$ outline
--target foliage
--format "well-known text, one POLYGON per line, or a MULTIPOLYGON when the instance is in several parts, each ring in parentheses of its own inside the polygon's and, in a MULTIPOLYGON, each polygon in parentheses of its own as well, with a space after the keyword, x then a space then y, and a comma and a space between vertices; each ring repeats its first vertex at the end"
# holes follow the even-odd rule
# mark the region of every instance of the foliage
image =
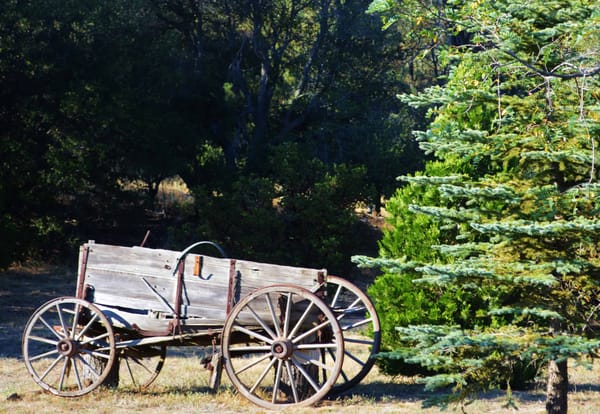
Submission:
MULTIPOLYGON (((388 356, 420 363, 437 373, 424 379, 428 387, 453 386, 460 400, 507 377, 516 360, 561 361, 568 357, 581 358, 599 346, 594 330, 600 290, 598 247, 598 180, 596 152, 600 118, 596 101, 600 86, 597 26, 600 16, 594 2, 547 1, 516 5, 511 1, 481 2, 448 2, 444 16, 457 33, 463 33, 472 41, 464 47, 447 48, 446 54, 454 63, 445 85, 402 97, 404 101, 419 107, 427 106, 433 119, 426 131, 417 133, 423 150, 446 162, 472 166, 464 174, 441 177, 429 174, 412 181, 423 186, 422 194, 437 189, 440 199, 417 198, 409 210, 436 222, 439 230, 454 231, 447 240, 431 240, 431 247, 441 256, 407 257, 382 258, 370 261, 404 277, 408 269, 419 274, 416 280, 447 292, 470 288, 472 297, 486 298, 478 312, 486 316, 467 327, 436 326, 429 323, 399 327, 401 342, 388 356)), ((415 219, 408 219, 398 227, 405 234, 410 233, 403 225, 411 226, 415 219)), ((396 2, 387 2, 393 15, 396 2)), ((549 402, 548 411, 556 409, 549 402)))
POLYGON ((255 175, 238 180, 219 193, 201 187, 191 188, 197 199, 197 214, 199 225, 191 230, 199 237, 220 242, 230 256, 290 265, 313 266, 317 263, 326 268, 332 273, 345 274, 351 271, 348 251, 367 251, 374 244, 372 231, 358 219, 353 211, 353 205, 362 197, 367 187, 364 168, 341 165, 329 167, 317 158, 310 159, 297 144, 283 144, 272 152, 270 166, 277 181, 255 175))
POLYGON ((311 260, 310 264, 340 263, 358 243, 345 241, 360 223, 351 217, 355 202, 375 203, 394 189, 388 177, 413 171, 422 159, 409 132, 417 123, 417 112, 390 97, 407 88, 395 67, 400 57, 394 51, 398 34, 380 31, 377 17, 364 14, 365 3, 356 1, 195 2, 148 0, 91 1, 50 0, 40 4, 9 0, 0 5, 0 194, 1 268, 17 260, 57 258, 87 239, 120 244, 139 243, 148 227, 154 231, 149 243, 160 246, 167 243, 188 244, 202 236, 224 241, 238 254, 288 261, 293 247, 301 249, 292 262, 311 260), (161 222, 155 220, 157 190, 164 178, 179 175, 193 191, 198 215, 171 211, 161 222), (287 145, 305 158, 293 160, 292 167, 307 173, 301 186, 284 167, 287 145), (273 208, 271 198, 285 197, 286 207, 273 208), (336 181, 356 178, 358 189, 336 181))

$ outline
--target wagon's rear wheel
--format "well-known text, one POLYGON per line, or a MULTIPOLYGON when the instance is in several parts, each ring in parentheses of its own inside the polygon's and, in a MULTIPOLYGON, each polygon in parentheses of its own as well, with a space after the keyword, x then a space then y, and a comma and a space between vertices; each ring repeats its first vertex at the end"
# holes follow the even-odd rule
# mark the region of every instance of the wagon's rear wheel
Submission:
MULTIPOLYGON (((375 355, 379 352, 381 336, 379 320, 374 306, 367 295, 355 285, 340 277, 329 275, 327 279, 327 292, 326 303, 330 306, 341 326, 343 332, 345 347, 345 356, 342 370, 338 379, 331 391, 332 395, 338 394, 358 384, 370 371, 375 361, 375 355)), ((324 362, 336 357, 334 353, 323 353, 324 362)))
POLYGON ((36 383, 46 390, 56 395, 67 397, 81 396, 88 393, 103 383, 107 377, 115 360, 116 353, 114 333, 108 320, 98 308, 85 300, 67 297, 63 297, 49 301, 36 310, 29 320, 25 328, 22 340, 22 351, 25 365, 36 383))
POLYGON ((156 345, 149 345, 124 348, 119 354, 119 382, 120 386, 141 390, 146 389, 158 376, 164 364, 167 346, 160 344, 156 345))
POLYGON ((230 380, 239 392, 256 404, 269 409, 311 405, 326 396, 340 373, 344 355, 344 344, 341 329, 334 314, 322 300, 314 294, 300 287, 284 285, 262 288, 245 297, 233 308, 224 325, 222 341, 222 350, 225 367, 230 380), (326 363, 322 362, 320 356, 322 350, 335 356, 326 363))

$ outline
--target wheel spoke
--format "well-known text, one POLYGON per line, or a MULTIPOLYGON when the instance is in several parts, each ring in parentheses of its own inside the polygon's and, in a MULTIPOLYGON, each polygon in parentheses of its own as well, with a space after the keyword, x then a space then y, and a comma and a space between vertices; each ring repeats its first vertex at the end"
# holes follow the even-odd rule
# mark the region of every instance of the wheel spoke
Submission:
POLYGON ((79 391, 83 389, 83 387, 80 376, 77 366, 75 358, 71 358, 73 359, 70 359, 73 371, 74 371, 75 376, 79 391))
POLYGON ((271 344, 273 343, 273 339, 265 337, 265 336, 258 333, 242 326, 238 325, 234 325, 233 328, 234 329, 241 332, 246 334, 261 341, 271 344))
MULTIPOLYGON (((48 324, 42 316, 40 316, 39 319, 42 324, 46 326, 49 331, 53 333, 59 340, 63 339, 63 335, 62 337, 49 323, 48 324)), ((66 332, 65 335, 66 337, 66 332)))
POLYGON ((287 338, 288 336, 288 331, 290 319, 291 312, 292 296, 292 292, 288 292, 288 297, 286 305, 285 316, 283 333, 283 337, 287 338))
MULTIPOLYGON (((355 307, 361 300, 360 296, 359 298, 358 296, 355 301, 347 307, 347 311, 353 311, 355 310, 355 307)), ((356 308, 356 309, 360 309, 358 308, 356 308)), ((365 307, 360 307, 363 308, 365 307)))
POLYGON ((328 325, 332 322, 327 320, 300 335, 292 340, 292 343, 296 344, 308 336, 318 331, 327 325, 328 325))
POLYGON ((267 345, 259 345, 255 346, 238 346, 230 350, 234 353, 241 353, 260 352, 267 352, 271 350, 271 347, 267 345))
POLYGON ((306 379, 316 392, 318 392, 320 388, 315 382, 313 378, 308 374, 303 366, 292 358, 293 363, 306 379))
POLYGON ((264 355, 258 359, 249 363, 238 370, 235 371, 236 376, 237 375, 247 370, 260 363, 271 356, 270 352, 269 354, 264 355))
POLYGON ((269 309, 278 338, 280 335, 281 337, 281 332, 280 330, 279 323, 276 316, 274 307, 269 293, 268 292, 264 295, 266 296, 267 302, 269 309))
POLYGON ((62 355, 59 355, 54 361, 46 370, 40 377, 40 381, 41 379, 43 381, 44 379, 60 361, 63 357, 62 355))
POLYGON ((345 342, 348 343, 352 343, 365 345, 369 345, 371 346, 375 344, 375 341, 371 340, 367 340, 352 338, 345 338, 345 342))
POLYGON ((288 377, 294 400, 295 403, 298 403, 298 395, 294 378, 292 371, 290 362, 289 360, 285 360, 285 366, 287 371, 288 377))
POLYGON ((80 362, 88 368, 89 372, 95 375, 96 379, 101 377, 101 371, 99 374, 96 370, 93 366, 92 366, 84 359, 79 355, 77 355, 77 357, 80 361, 80 362))
POLYGON ((339 313, 338 320, 338 321, 349 315, 356 314, 362 314, 366 313, 367 309, 364 305, 359 307, 347 308, 348 309, 338 310, 333 310, 337 313, 339 313))
POLYGON ((297 331, 300 327, 304 321, 304 320, 309 313, 314 304, 314 302, 310 302, 310 303, 305 310, 301 317, 297 322, 293 329, 289 334, 287 337, 288 339, 292 339, 295 335, 297 331))
POLYGON ((342 326, 342 330, 345 331, 357 328, 358 327, 363 326, 372 322, 372 320, 370 317, 369 319, 365 319, 354 323, 349 325, 346 325, 342 326))
POLYGON ((266 323, 250 306, 251 305, 247 305, 246 308, 249 309, 255 319, 260 325, 273 339, 277 338, 277 336, 270 328, 266 323))
MULTIPOLYGON (((326 360, 326 355, 325 350, 320 350, 319 352, 321 359, 321 363, 325 364, 326 360)), ((327 370, 323 369, 322 371, 323 381, 326 382, 328 377, 328 375, 327 370)), ((333 361, 335 364, 335 358, 334 356, 333 361)), ((328 349, 329 352, 332 352, 330 351, 332 350, 328 349)))
POLYGON ((96 313, 92 319, 91 317, 91 319, 81 331, 77 334, 75 339, 78 340, 80 339, 91 326, 99 317, 98 313, 97 315, 96 313))
POLYGON ((90 355, 97 358, 100 358, 108 360, 111 357, 109 356, 111 355, 100 352, 97 350, 82 350, 82 352, 88 355, 90 355))
POLYGON ((249 392, 253 394, 265 377, 270 369, 271 369, 277 360, 276 358, 273 358, 265 368, 253 386, 249 391, 249 392))
POLYGON ((273 389, 272 403, 275 404, 277 395, 279 393, 279 389, 280 385, 283 362, 282 360, 277 360, 277 367, 276 372, 275 381, 273 389))
POLYGON ((146 366, 139 358, 135 357, 128 357, 124 359, 127 361, 127 365, 129 369, 130 365, 129 361, 131 361, 137 365, 138 366, 142 368, 147 372, 149 373, 153 373, 155 371, 153 371, 146 366))
POLYGON ((330 305, 331 308, 335 308, 335 305, 340 294, 342 290, 342 285, 338 285, 336 292, 334 296, 330 305))
MULTIPOLYGON (((302 353, 296 353, 293 358, 297 358, 301 359, 307 363, 310 363, 325 370, 330 371, 333 369, 333 366, 326 365, 326 364, 316 359, 309 357, 306 356, 302 353)), ((299 361, 298 361, 297 362, 301 364, 303 363, 299 361)))
MULTIPOLYGON (((125 360, 127 370, 134 386, 135 387, 137 387, 137 384, 129 362, 130 358, 124 358, 125 360)), ((146 368, 145 365, 144 368, 146 368)))
MULTIPOLYGON (((342 369, 340 373, 342 376, 345 382, 349 381, 349 379, 342 367, 342 369)), ((335 361, 336 358, 335 357, 334 353, 329 349, 328 348, 328 353, 329 353, 331 358, 335 361)))
POLYGON ((350 352, 346 350, 344 351, 345 355, 349 357, 356 362, 362 366, 366 365, 365 364, 365 362, 354 355, 350 352))
POLYGON ((37 355, 29 358, 29 361, 33 362, 34 361, 53 355, 58 353, 58 350, 54 349, 53 350, 40 354, 37 355))
POLYGON ((58 344, 58 341, 56 341, 43 337, 36 336, 30 335, 27 339, 38 342, 44 343, 55 346, 58 344))
POLYGON ((63 389, 64 381, 66 375, 67 377, 67 372, 70 359, 67 357, 65 357, 65 359, 61 372, 59 384, 58 389, 61 390, 63 389))
POLYGON ((57 311, 57 316, 58 314, 59 319, 62 329, 62 331, 65 337, 69 337, 69 333, 67 328, 63 317, 61 308, 60 307, 58 302, 55 306, 57 311))
POLYGON ((81 306, 79 302, 76 302, 75 305, 74 315, 73 317, 72 330, 71 337, 75 339, 76 332, 76 328, 78 324, 80 315, 81 306))
MULTIPOLYGON (((88 338, 87 340, 81 342, 81 345, 86 345, 100 340, 111 336, 109 332, 106 332, 104 333, 92 338, 88 338)), ((108 348, 98 348, 100 351, 100 349, 104 350, 108 348)))

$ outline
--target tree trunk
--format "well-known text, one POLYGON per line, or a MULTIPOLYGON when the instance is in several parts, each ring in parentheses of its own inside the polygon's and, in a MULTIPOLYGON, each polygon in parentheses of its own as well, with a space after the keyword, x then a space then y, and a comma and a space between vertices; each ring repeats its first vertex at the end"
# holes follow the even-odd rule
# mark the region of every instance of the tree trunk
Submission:
POLYGON ((568 374, 567 359, 560 361, 550 360, 548 367, 547 393, 546 406, 546 410, 547 414, 567 414, 568 408, 568 374))

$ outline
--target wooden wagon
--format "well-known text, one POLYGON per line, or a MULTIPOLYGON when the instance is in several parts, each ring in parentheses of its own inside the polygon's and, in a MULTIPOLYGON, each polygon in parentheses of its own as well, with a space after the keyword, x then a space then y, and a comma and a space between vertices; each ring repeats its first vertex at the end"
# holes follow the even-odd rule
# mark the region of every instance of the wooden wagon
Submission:
POLYGON ((168 346, 200 346, 207 349, 206 365, 211 371, 211 387, 218 388, 223 366, 235 388, 254 403, 267 408, 308 405, 315 403, 328 394, 342 392, 359 382, 371 370, 380 342, 379 322, 373 305, 363 292, 345 279, 327 274, 326 270, 285 266, 190 253, 202 245, 212 246, 225 256, 218 246, 210 242, 197 242, 181 252, 168 250, 98 244, 91 241, 80 248, 76 297, 60 297, 46 303, 36 310, 26 325, 22 341, 23 359, 36 384, 57 396, 73 397, 83 395, 117 378, 121 386, 145 388, 157 377, 165 361, 168 346))

